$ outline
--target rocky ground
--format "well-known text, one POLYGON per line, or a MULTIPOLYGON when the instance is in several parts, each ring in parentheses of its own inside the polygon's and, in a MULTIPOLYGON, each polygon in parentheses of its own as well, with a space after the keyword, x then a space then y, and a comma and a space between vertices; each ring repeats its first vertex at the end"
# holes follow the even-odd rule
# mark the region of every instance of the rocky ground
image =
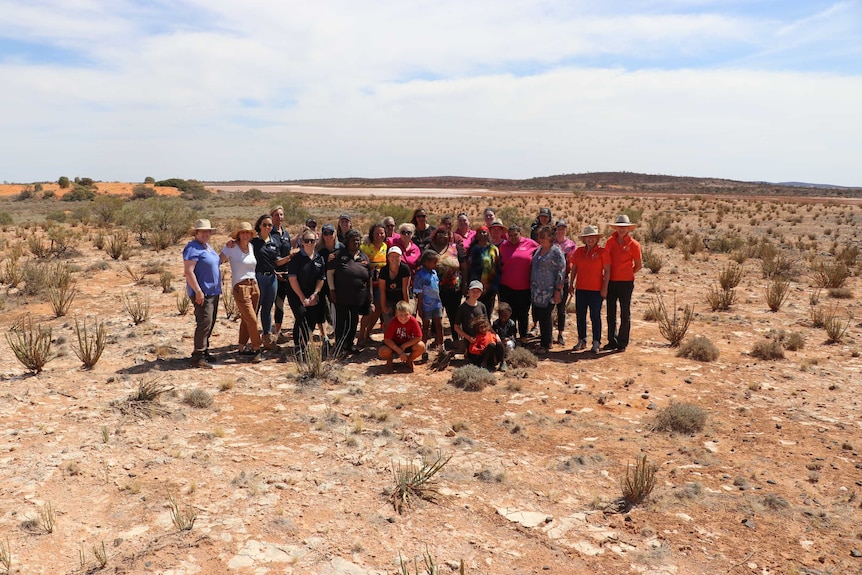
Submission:
MULTIPOLYGON (((728 256, 699 254, 688 260, 662 246, 666 262, 659 274, 641 273, 635 294, 633 340, 626 353, 574 353, 574 318, 570 316, 566 349, 558 346, 535 367, 494 374, 496 384, 475 393, 448 384, 457 362, 441 373, 421 364, 415 374, 384 374, 372 348, 335 368, 331 378, 314 382, 300 380, 288 346, 257 366, 232 353, 239 324, 221 315, 212 343, 222 362, 212 371, 187 368, 194 319, 177 315, 176 293, 163 293, 153 275, 136 284, 124 267, 158 263, 181 279, 181 245, 162 253, 142 252, 128 262, 114 262, 85 242, 75 257, 78 294, 67 317, 55 318, 48 302, 7 289, 1 325, 4 334, 24 312, 52 330, 56 356, 39 375, 30 375, 1 341, 0 462, 0 557, 11 555, 11 573, 73 573, 102 572, 180 574, 255 573, 372 575, 402 573, 398 557, 410 560, 407 573, 426 573, 421 556, 431 557, 441 573, 487 574, 525 573, 690 574, 862 573, 859 493, 862 489, 859 302, 841 299, 840 308, 850 319, 847 337, 839 344, 826 344, 823 329, 808 324, 811 286, 800 276, 777 314, 764 304, 765 281, 749 261, 736 304, 727 312, 710 312, 703 295, 728 256), (721 352, 716 362, 678 358, 652 321, 643 320, 655 284, 697 310, 689 333, 708 336, 721 352), (392 504, 393 471, 442 457, 450 458, 436 476, 437 501, 417 500, 399 513, 392 504), (643 456, 656 468, 656 486, 647 501, 626 511, 614 508, 627 467, 643 456), (93 370, 83 370, 74 352, 74 318, 105 321, 109 340, 103 357, 93 370), (673 403, 691 403, 708 412, 704 429, 691 433, 653 431, 654 417, 673 403), (774 362, 751 357, 752 345, 777 328, 800 333, 805 346, 774 362), (122 293, 138 293, 151 301, 150 319, 134 326, 119 302, 122 293), (142 406, 128 400, 143 384, 161 386, 159 401, 142 406)), ((854 295, 862 290, 858 276, 847 283, 854 295)))

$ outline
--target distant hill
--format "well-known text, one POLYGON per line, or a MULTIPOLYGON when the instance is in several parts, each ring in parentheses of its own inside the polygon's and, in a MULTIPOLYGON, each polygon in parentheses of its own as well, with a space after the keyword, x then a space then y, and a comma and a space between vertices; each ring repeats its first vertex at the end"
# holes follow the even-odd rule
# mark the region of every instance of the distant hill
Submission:
POLYGON ((790 182, 783 183, 749 182, 724 179, 645 174, 630 172, 593 172, 587 173, 555 175, 525 179, 508 179, 453 176, 372 178, 328 178, 278 181, 271 182, 249 181, 207 182, 207 185, 302 185, 332 187, 439 188, 478 188, 502 191, 603 191, 696 194, 841 197, 862 197, 862 188, 849 188, 836 186, 790 182))

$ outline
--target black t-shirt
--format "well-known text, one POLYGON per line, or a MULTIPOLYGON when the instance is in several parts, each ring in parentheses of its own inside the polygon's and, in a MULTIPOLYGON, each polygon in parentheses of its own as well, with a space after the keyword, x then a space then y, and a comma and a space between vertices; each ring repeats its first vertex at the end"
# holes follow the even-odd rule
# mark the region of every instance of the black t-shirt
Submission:
MULTIPOLYGON (((326 262, 320 253, 313 253, 311 258, 303 251, 299 251, 290 261, 287 265, 288 277, 296 277, 299 283, 302 292, 306 297, 310 297, 313 293, 318 281, 325 280, 326 262)), ((288 297, 300 299, 292 289, 288 293, 288 297)))
POLYGON ((412 237, 412 242, 417 245, 423 252, 430 242, 431 234, 435 231, 436 227, 432 225, 428 225, 424 230, 420 230, 416 228, 412 237))
POLYGON ((402 286, 404 277, 410 279, 410 270, 408 265, 404 262, 400 262, 396 276, 393 280, 390 275, 390 265, 387 263, 380 271, 379 278, 385 282, 385 286, 387 305, 391 305, 393 309, 396 303, 404 299, 402 286))
POLYGON ((475 318, 482 316, 486 316, 486 306, 480 301, 474 306, 470 306, 465 300, 459 307, 455 319, 455 323, 461 327, 464 332, 471 336, 475 336, 475 330, 472 324, 475 318))
POLYGON ((250 242, 254 251, 257 262, 255 269, 256 273, 274 273, 276 270, 276 260, 279 259, 279 245, 275 241, 265 241, 259 237, 255 237, 250 242))
POLYGON ((370 299, 369 284, 371 276, 370 269, 370 261, 366 255, 359 250, 355 255, 351 255, 346 247, 337 251, 333 260, 327 263, 327 269, 334 269, 334 285, 338 305, 359 306, 366 305, 370 299))
MULTIPOLYGON (((280 259, 290 254, 291 248, 291 244, 289 232, 285 229, 281 232, 273 228, 270 234, 273 243, 277 245, 278 253, 278 258, 280 259)), ((277 267, 279 272, 287 271, 287 264, 277 267)))

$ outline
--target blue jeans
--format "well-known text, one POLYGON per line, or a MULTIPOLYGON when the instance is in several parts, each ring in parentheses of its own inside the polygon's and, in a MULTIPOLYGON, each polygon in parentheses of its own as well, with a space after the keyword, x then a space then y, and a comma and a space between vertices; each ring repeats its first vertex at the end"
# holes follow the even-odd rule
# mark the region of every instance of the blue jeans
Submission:
POLYGON ((260 298, 258 310, 263 334, 266 335, 271 333, 272 325, 272 310, 277 294, 277 279, 275 275, 270 275, 262 273, 256 273, 256 277, 260 292, 260 298))
POLYGON ((586 321, 587 312, 589 309, 590 315, 590 320, 592 327, 592 342, 600 342, 602 334, 601 313, 601 309, 603 301, 600 291, 586 290, 576 290, 575 294, 576 306, 576 318, 577 330, 579 341, 586 341, 586 336, 587 332, 586 321))

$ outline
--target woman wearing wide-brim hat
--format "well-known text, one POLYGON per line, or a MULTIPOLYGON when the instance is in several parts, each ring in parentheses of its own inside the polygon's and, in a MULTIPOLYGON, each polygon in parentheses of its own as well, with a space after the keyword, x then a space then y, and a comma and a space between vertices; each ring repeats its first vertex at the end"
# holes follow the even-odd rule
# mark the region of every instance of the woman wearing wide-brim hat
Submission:
POLYGON ((604 349, 625 351, 629 343, 631 324, 631 303, 634 286, 634 276, 643 267, 641 245, 629 235, 637 224, 631 222, 628 215, 622 214, 609 224, 615 230, 604 246, 609 252, 611 264, 610 277, 607 294, 607 314, 608 342, 604 349), (620 316, 620 323, 618 331, 616 326, 617 304, 619 302, 620 316))
POLYGON ((256 234, 252 225, 248 222, 240 222, 231 233, 232 243, 223 247, 220 257, 221 262, 229 261, 231 270, 232 293, 236 306, 241 318, 238 343, 240 355, 251 355, 254 363, 262 362, 262 342, 258 327, 257 309, 260 298, 260 292, 255 273, 257 262, 253 249, 250 243, 252 239, 256 234), (250 340, 252 347, 245 349, 250 340))
POLYGON ((197 219, 192 228, 193 239, 183 248, 184 274, 187 284, 187 293, 193 304, 196 323, 194 338, 194 348, 191 358, 193 367, 212 368, 210 361, 214 358, 209 352, 209 341, 215 322, 219 299, 222 290, 219 255, 208 243, 214 229, 208 219, 197 219))
POLYGON ((587 334, 586 317, 589 310, 592 333, 592 341, 591 350, 595 353, 599 351, 602 334, 601 315, 602 304, 608 292, 611 265, 610 256, 606 249, 598 245, 601 234, 596 227, 589 224, 579 236, 585 245, 576 248, 569 258, 570 270, 570 283, 574 288, 578 341, 573 350, 580 351, 587 347, 587 334))

